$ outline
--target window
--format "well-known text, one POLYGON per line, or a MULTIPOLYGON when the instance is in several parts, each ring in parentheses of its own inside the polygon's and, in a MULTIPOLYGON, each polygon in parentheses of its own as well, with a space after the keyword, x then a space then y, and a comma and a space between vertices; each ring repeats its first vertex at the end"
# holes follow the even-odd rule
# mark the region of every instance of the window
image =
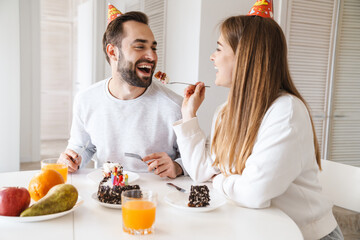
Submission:
POLYGON ((310 106, 323 158, 360 167, 360 83, 359 79, 360 71, 360 19, 359 15, 360 9, 360 2, 356 0, 321 0, 317 1, 303 0, 289 0, 285 32, 287 37, 289 62, 291 74, 297 87, 310 106))

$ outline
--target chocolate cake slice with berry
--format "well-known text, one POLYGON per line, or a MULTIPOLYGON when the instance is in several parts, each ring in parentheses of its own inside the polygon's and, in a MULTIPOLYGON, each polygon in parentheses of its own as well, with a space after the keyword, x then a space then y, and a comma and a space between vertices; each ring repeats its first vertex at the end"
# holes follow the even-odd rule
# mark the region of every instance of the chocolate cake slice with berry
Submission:
POLYGON ((103 167, 104 169, 103 174, 104 178, 101 181, 98 188, 97 196, 100 201, 105 203, 114 204, 121 204, 121 192, 134 189, 140 189, 139 185, 128 185, 128 178, 127 174, 123 175, 123 167, 118 163, 114 163, 106 162, 103 167))

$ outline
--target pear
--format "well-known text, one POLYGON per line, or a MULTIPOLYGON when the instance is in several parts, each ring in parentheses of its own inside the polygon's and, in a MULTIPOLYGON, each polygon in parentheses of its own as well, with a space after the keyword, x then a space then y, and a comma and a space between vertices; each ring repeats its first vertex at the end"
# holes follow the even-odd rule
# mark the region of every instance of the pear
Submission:
POLYGON ((78 191, 73 185, 69 184, 58 184, 51 188, 47 194, 41 199, 30 207, 25 210, 21 213, 20 217, 35 216, 45 215, 57 213, 69 210, 76 204, 78 197, 78 191))

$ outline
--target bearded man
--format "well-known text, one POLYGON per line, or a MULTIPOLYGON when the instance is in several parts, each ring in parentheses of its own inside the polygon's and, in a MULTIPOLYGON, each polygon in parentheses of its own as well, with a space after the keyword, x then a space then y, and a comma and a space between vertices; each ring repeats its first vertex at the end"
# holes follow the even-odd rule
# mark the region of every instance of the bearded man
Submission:
POLYGON ((150 171, 162 177, 174 178, 184 173, 182 168, 175 135, 172 129, 172 123, 181 119, 181 110, 182 98, 158 82, 152 82, 152 77, 157 63, 156 42, 153 34, 148 25, 148 19, 146 15, 140 12, 128 12, 118 17, 109 23, 103 37, 103 49, 112 71, 111 77, 94 84, 87 89, 78 93, 74 100, 73 117, 70 137, 67 148, 60 156, 58 161, 68 165, 69 172, 75 172, 81 167, 85 166, 95 154, 100 167, 105 161, 118 162, 128 171, 143 172, 150 171), (125 152, 135 153, 143 157, 143 160, 125 156, 125 152))

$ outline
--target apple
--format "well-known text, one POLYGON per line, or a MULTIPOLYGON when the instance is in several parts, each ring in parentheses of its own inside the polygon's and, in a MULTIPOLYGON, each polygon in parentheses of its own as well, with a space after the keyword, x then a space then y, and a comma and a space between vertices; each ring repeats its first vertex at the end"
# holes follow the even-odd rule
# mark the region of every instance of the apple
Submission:
POLYGON ((27 189, 22 187, 2 187, 4 188, 0 188, 0 215, 7 216, 19 216, 22 211, 29 207, 30 201, 30 195, 27 189))

